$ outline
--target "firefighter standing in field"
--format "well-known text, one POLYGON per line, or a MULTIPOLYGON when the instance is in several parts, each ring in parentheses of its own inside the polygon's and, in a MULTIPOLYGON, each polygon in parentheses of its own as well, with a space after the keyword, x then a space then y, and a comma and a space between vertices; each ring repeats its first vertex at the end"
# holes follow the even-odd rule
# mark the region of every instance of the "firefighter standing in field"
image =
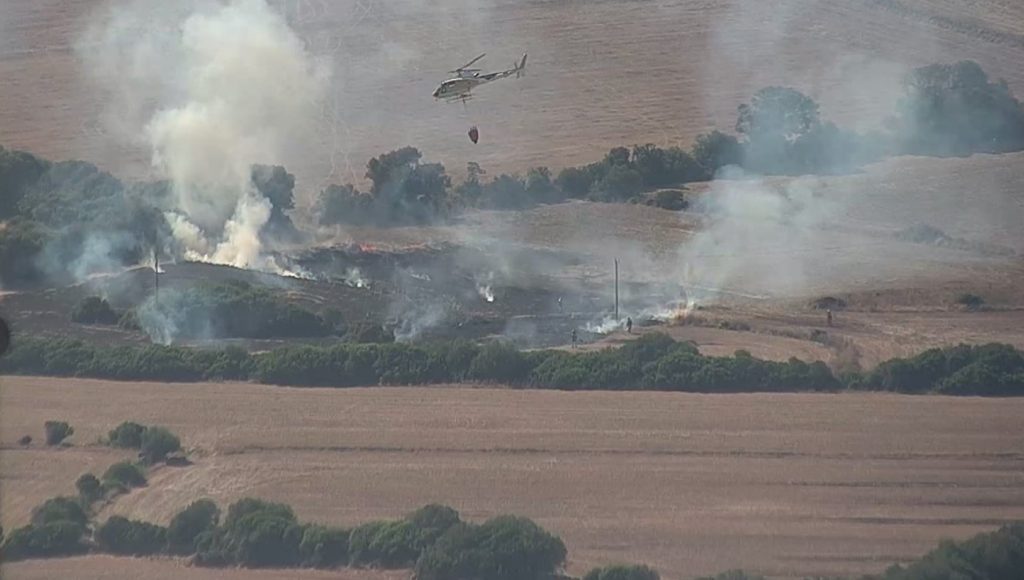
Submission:
POLYGON ((633 323, 631 317, 627 317, 626 324, 627 333, 631 334, 632 332, 633 323))
POLYGON ((571 341, 572 347, 573 349, 577 348, 577 343, 578 339, 577 330, 573 327, 571 334, 571 341))

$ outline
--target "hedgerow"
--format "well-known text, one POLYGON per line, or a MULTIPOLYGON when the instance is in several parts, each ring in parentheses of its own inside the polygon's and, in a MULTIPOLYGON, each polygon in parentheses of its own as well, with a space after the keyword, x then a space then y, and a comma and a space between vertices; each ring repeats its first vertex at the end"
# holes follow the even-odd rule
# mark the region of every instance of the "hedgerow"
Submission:
MULTIPOLYGON (((397 343, 286 347, 253 355, 236 348, 209 350, 151 345, 143 347, 102 347, 67 339, 25 339, 0 360, 0 373, 175 381, 229 378, 281 385, 331 387, 432 384, 471 381, 500 383, 520 387, 573 390, 649 390, 712 393, 834 391, 846 388, 914 393, 940 393, 954 395, 1012 396, 1024 394, 1024 353, 1008 345, 961 346, 929 350, 913 358, 889 360, 868 373, 843 374, 842 381, 822 362, 807 363, 794 358, 784 362, 760 360, 743 351, 727 357, 704 356, 692 344, 676 341, 663 334, 649 333, 619 348, 582 352, 555 350, 523 352, 498 342, 480 346, 463 341, 416 344, 397 343)), ((129 447, 141 447, 141 431, 138 440, 129 447)))

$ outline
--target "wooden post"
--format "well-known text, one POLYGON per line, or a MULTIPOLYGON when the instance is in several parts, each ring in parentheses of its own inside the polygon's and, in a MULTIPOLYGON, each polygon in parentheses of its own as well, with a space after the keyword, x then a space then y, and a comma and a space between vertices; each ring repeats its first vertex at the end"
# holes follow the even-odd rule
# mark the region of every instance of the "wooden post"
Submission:
POLYGON ((155 291, 155 299, 158 303, 159 297, 159 260, 157 247, 154 245, 153 253, 154 261, 154 269, 155 291))

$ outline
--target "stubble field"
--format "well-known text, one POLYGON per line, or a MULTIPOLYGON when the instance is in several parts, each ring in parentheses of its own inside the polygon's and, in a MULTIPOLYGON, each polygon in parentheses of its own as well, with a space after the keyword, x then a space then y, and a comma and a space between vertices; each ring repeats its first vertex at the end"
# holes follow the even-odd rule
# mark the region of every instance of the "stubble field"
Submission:
MULTIPOLYGON (((653 2, 595 1, 449 1, 272 0, 315 56, 327 60, 334 75, 318 132, 281 161, 300 176, 300 189, 314 193, 327 182, 360 181, 369 157, 408 144, 460 174, 467 161, 478 161, 493 174, 541 165, 556 168, 593 161, 613 146, 647 142, 688 147, 695 135, 713 128, 732 129, 738 105, 761 87, 776 84, 794 86, 821 102, 823 116, 855 128, 882 127, 900 95, 899 77, 912 67, 971 58, 1020 94, 1024 89, 1024 77, 1018 64, 1024 55, 1023 10, 1018 3, 998 0, 971 3, 882 0, 783 2, 680 0, 653 2), (484 69, 502 70, 524 52, 530 53, 529 77, 483 88, 469 107, 436 103, 429 95, 449 70, 485 52, 484 69), (482 141, 475 147, 464 134, 471 124, 479 124, 482 141)), ((9 0, 0 10, 0 75, 5 81, 0 107, 3 145, 28 149, 49 158, 84 158, 118 173, 145 174, 150 154, 138 141, 149 112, 145 106, 118 107, 116 82, 93 83, 82 57, 100 49, 82 42, 83 32, 111 7, 133 4, 90 0, 9 0)))
MULTIPOLYGON (((659 393, 553 392, 463 388, 291 389, 243 384, 178 385, 39 378, 2 378, 2 523, 8 529, 26 522, 31 507, 53 495, 73 492, 73 479, 87 470, 99 471, 125 454, 95 444, 100 436, 124 419, 166 426, 180 434, 195 463, 188 467, 156 469, 148 487, 119 498, 98 516, 118 514, 163 523, 193 499, 210 496, 222 506, 247 495, 291 503, 301 519, 351 526, 376 518, 395 517, 429 502, 448 503, 472 521, 507 512, 527 516, 562 536, 570 550, 569 572, 580 574, 595 565, 618 561, 641 561, 657 567, 666 578, 684 578, 739 566, 780 578, 880 571, 893 562, 915 558, 945 537, 963 538, 1024 515, 1024 432, 1019 423, 1024 401, 876 395, 690 395, 659 393), (77 430, 66 449, 19 448, 15 442, 22 434, 39 432, 45 419, 68 420, 77 430)), ((144 569, 146 577, 207 578, 211 572, 183 567, 180 562, 120 560, 90 557, 73 561, 37 561, 5 566, 5 578, 45 578, 74 563, 78 578, 122 577, 144 569)), ((288 572, 289 577, 320 577, 316 572, 288 572)))

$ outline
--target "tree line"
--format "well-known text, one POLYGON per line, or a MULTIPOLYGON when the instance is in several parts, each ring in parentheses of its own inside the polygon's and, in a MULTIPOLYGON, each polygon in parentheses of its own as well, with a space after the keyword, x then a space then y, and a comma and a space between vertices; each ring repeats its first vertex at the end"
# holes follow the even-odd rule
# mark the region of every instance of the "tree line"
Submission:
POLYGON ((429 342, 421 344, 389 343, 342 343, 326 346, 291 346, 253 354, 239 348, 207 349, 155 345, 128 347, 96 346, 73 339, 24 339, 0 360, 0 373, 163 381, 246 380, 287 386, 332 387, 458 383, 495 383, 521 388, 576 390, 648 390, 709 393, 748 392, 833 392, 845 389, 915 394, 932 393, 955 395, 1024 396, 1024 353, 1009 345, 993 344, 932 349, 910 358, 888 360, 871 371, 836 374, 822 362, 807 363, 794 358, 784 362, 761 360, 743 351, 724 357, 702 355, 692 343, 676 341, 662 333, 649 333, 618 348, 584 352, 557 350, 521 351, 500 341, 481 345, 466 341, 429 342))
MULTIPOLYGON (((904 93, 886 130, 861 134, 846 130, 821 117, 819 105, 810 97, 794 88, 775 86, 760 89, 748 102, 739 106, 733 135, 716 130, 698 136, 689 150, 646 144, 612 149, 602 160, 580 167, 567 167, 555 175, 546 167, 531 168, 525 176, 501 174, 489 179, 478 163, 468 163, 466 181, 453 187, 441 163, 423 163, 421 151, 409 146, 370 160, 365 177, 373 183, 369 192, 361 192, 352 185, 327 187, 319 196, 317 216, 321 224, 373 224, 383 226, 425 222, 443 218, 465 207, 493 209, 523 209, 542 203, 554 203, 570 198, 611 202, 642 201, 641 193, 719 177, 723 168, 736 167, 748 173, 781 175, 842 173, 888 156, 905 154, 947 156, 1024 150, 1024 109, 1003 80, 993 81, 975 61, 963 61, 952 64, 936 64, 915 69, 904 78, 904 93)), ((668 192, 645 201, 667 209, 685 209, 686 203, 668 192)))
MULTIPOLYGON (((175 515, 166 527, 113 515, 101 523, 92 521, 90 508, 96 497, 85 495, 92 486, 86 473, 78 480, 79 498, 59 497, 49 499, 32 511, 31 523, 13 531, 5 540, 0 528, 0 556, 5 562, 90 553, 104 553, 122 556, 149 556, 163 554, 190 558, 197 566, 212 567, 239 566, 250 568, 343 568, 411 569, 416 580, 571 580, 563 572, 568 552, 562 540, 526 518, 507 515, 497 516, 478 524, 462 520, 458 511, 438 503, 425 506, 400 519, 373 521, 351 528, 300 522, 289 505, 246 497, 231 504, 224 515, 211 499, 197 499, 175 515)), ((881 574, 861 576, 860 580, 907 580, 963 578, 994 580, 1016 580, 1024 566, 1024 522, 1015 522, 959 542, 945 540, 921 558, 904 566, 895 564, 881 574)), ((646 565, 614 564, 589 570, 581 580, 659 580, 659 573, 646 565)), ((761 575, 735 570, 696 580, 766 580, 761 575)))
MULTIPOLYGON (((977 152, 997 153, 1024 150, 1024 109, 1003 80, 993 81, 975 61, 964 61, 953 64, 937 64, 914 69, 904 80, 904 95, 885 131, 862 134, 843 129, 822 118, 816 101, 792 87, 765 87, 738 108, 734 134, 715 131, 698 136, 690 150, 646 144, 612 149, 603 159, 581 167, 568 167, 555 174, 545 167, 531 168, 525 176, 505 174, 489 177, 477 163, 468 163, 466 180, 454 186, 443 165, 424 161, 418 149, 407 146, 369 159, 365 176, 371 188, 363 193, 352 185, 331 185, 319 193, 315 213, 319 225, 350 224, 386 226, 416 224, 445 219, 464 208, 521 209, 571 198, 605 201, 640 201, 644 192, 722 176, 724 169, 733 166, 759 174, 841 173, 890 155, 965 155, 977 152)), ((25 152, 0 149, 0 281, 6 286, 28 286, 47 282, 66 283, 108 267, 137 264, 156 249, 167 255, 180 257, 166 215, 176 211, 170 182, 125 183, 89 163, 78 161, 50 162, 25 152)), ((251 180, 254 192, 270 201, 271 217, 261 234, 266 241, 302 239, 286 212, 294 208, 294 177, 282 167, 254 165, 251 180)), ((687 202, 678 191, 662 193, 644 201, 670 209, 684 209, 687 202)))

